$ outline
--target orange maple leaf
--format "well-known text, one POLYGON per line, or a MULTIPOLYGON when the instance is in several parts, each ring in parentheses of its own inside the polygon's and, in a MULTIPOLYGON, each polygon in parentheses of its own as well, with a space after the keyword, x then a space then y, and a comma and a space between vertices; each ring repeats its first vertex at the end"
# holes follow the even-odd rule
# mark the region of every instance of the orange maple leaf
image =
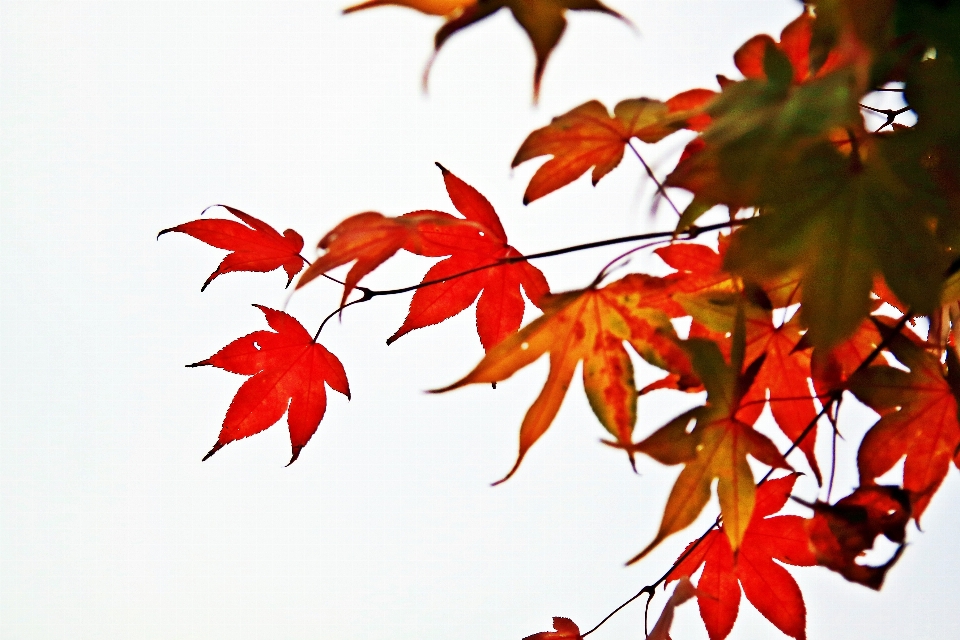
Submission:
POLYGON ((299 254, 303 247, 304 240, 295 230, 287 229, 282 235, 269 225, 258 219, 237 209, 224 205, 217 204, 241 220, 245 225, 230 220, 210 219, 201 219, 189 222, 161 231, 158 236, 171 232, 181 232, 196 238, 212 246, 230 251, 218 267, 203 284, 201 292, 218 276, 226 273, 240 271, 267 272, 282 267, 288 276, 287 286, 303 267, 304 260, 299 254))
POLYGON ((512 160, 512 168, 538 156, 549 155, 554 156, 537 169, 524 194, 525 205, 577 179, 593 167, 592 182, 595 186, 600 179, 619 165, 627 145, 633 137, 648 143, 656 142, 683 128, 701 131, 709 124, 709 117, 702 109, 717 93, 704 89, 694 89, 680 94, 665 102, 643 98, 620 101, 614 109, 614 117, 610 116, 603 104, 595 100, 586 103, 552 120, 551 124, 529 134, 512 160))
POLYGON ((702 565, 704 569, 697 585, 698 605, 711 640, 722 640, 728 636, 738 615, 742 587, 747 598, 759 612, 785 634, 800 640, 805 638, 805 607, 800 589, 791 575, 775 561, 800 566, 816 565, 803 518, 795 515, 771 516, 782 509, 789 497, 798 474, 792 474, 786 477, 767 481, 757 488, 756 505, 738 552, 734 554, 723 528, 710 532, 701 540, 688 546, 666 578, 667 582, 692 576, 702 565))
POLYGON ((477 331, 484 349, 488 350, 520 328, 525 306, 520 287, 535 306, 549 291, 549 286, 541 271, 526 261, 497 264, 502 260, 522 256, 510 245, 499 218, 489 201, 475 189, 438 164, 442 172, 447 191, 455 207, 467 220, 476 224, 476 228, 447 226, 422 233, 433 255, 440 253, 451 256, 431 267, 422 281, 437 283, 416 290, 411 301, 409 312, 400 329, 387 340, 388 345, 412 330, 441 322, 463 311, 479 297, 476 313, 477 331))
POLYGON ((644 306, 645 283, 649 277, 629 275, 606 286, 546 296, 540 302, 545 314, 491 349, 473 371, 457 382, 435 392, 444 392, 473 383, 495 383, 503 380, 550 352, 550 370, 543 390, 528 411, 521 426, 519 454, 515 465, 501 482, 512 476, 528 450, 550 426, 560 407, 578 363, 582 360, 584 389, 591 406, 603 426, 621 443, 629 444, 636 417, 637 395, 630 356, 622 344, 627 341, 639 355, 655 366, 680 374, 693 385, 697 383, 689 368, 689 361, 677 344, 674 329, 662 311, 644 306))
POLYGON ((349 384, 342 365, 336 357, 314 339, 297 320, 285 313, 258 305, 254 305, 263 312, 269 325, 275 331, 257 331, 233 341, 209 358, 188 366, 213 366, 235 373, 252 377, 242 384, 227 411, 217 443, 203 459, 207 459, 228 443, 256 434, 270 427, 287 412, 292 451, 291 464, 297 459, 301 451, 316 431, 326 409, 326 385, 350 398, 349 384))
MULTIPOLYGON (((596 0, 369 0, 345 9, 344 14, 379 6, 392 5, 408 7, 427 14, 444 16, 447 20, 435 35, 435 57, 449 37, 455 33, 490 16, 503 8, 509 8, 514 17, 530 38, 536 55, 536 65, 534 75, 534 101, 538 98, 541 79, 550 54, 560 39, 566 27, 566 10, 593 11, 609 15, 630 24, 623 16, 596 0)), ((424 73, 425 87, 432 62, 432 58, 424 73)))

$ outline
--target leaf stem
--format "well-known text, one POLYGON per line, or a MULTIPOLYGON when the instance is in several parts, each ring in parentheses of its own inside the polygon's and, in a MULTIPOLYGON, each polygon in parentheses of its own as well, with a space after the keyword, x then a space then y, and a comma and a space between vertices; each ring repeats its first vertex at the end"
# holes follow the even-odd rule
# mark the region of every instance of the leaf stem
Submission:
POLYGON ((642 165, 648 175, 655 184, 657 188, 658 194, 664 198, 675 212, 678 217, 682 217, 682 213, 671 199, 665 190, 664 186, 661 182, 655 175, 650 167, 633 144, 632 139, 627 141, 627 145, 631 149, 642 165))

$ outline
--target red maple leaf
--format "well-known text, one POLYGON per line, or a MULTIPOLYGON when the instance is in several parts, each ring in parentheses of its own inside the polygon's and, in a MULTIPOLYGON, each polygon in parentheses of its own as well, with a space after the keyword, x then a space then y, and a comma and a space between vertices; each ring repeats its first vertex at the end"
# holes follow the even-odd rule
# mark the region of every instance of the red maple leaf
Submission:
POLYGON ((239 271, 266 272, 282 267, 288 276, 287 287, 304 266, 304 260, 299 254, 303 247, 303 238, 295 230, 287 229, 282 235, 269 225, 256 218, 237 209, 224 205, 215 205, 222 207, 241 220, 244 224, 228 220, 214 219, 201 219, 189 222, 161 231, 158 236, 171 232, 185 233, 210 245, 230 252, 202 286, 202 292, 218 276, 226 273, 239 271))
POLYGON ((409 312, 401 327, 387 340, 388 345, 412 330, 439 323, 465 310, 480 296, 476 312, 477 331, 484 349, 488 350, 519 329, 522 322, 525 304, 521 292, 521 287, 530 301, 538 307, 542 297, 549 292, 549 286, 541 271, 525 261, 497 264, 502 260, 522 255, 510 245, 497 213, 487 199, 475 189, 438 164, 442 172, 447 191, 455 207, 475 227, 450 225, 422 232, 425 241, 419 252, 423 255, 450 255, 435 265, 425 275, 423 282, 441 282, 417 289, 411 301, 409 312), (472 273, 458 277, 452 277, 475 269, 472 273))
POLYGON ((758 611, 784 633, 799 640, 805 638, 805 608, 801 592, 793 577, 776 561, 799 566, 810 566, 816 564, 802 517, 790 515, 770 517, 785 506, 798 474, 792 474, 786 477, 768 481, 757 488, 755 508, 736 557, 722 527, 707 534, 700 542, 689 545, 675 567, 667 576, 667 582, 691 576, 703 565, 703 572, 697 584, 698 605, 711 640, 723 640, 730 632, 738 615, 741 589, 758 611))
POLYGON ((342 365, 335 355, 316 342, 298 321, 286 313, 255 304, 263 312, 269 325, 275 331, 257 331, 233 341, 209 358, 188 366, 192 367, 210 365, 235 373, 252 377, 241 385, 226 414, 218 441, 203 459, 207 459, 228 443, 259 433, 277 422, 287 412, 292 449, 291 465, 316 431, 326 409, 326 385, 350 398, 349 385, 342 365))

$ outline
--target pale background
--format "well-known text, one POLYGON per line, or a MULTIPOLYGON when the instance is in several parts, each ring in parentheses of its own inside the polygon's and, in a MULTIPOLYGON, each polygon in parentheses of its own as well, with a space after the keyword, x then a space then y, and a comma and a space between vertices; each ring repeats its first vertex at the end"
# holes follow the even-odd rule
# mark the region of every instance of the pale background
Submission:
MULTIPOLYGON (((324 331, 323 342, 344 361, 354 394, 352 403, 333 393, 318 434, 291 468, 285 422, 200 463, 242 378, 219 370, 182 368, 265 324, 252 302, 280 308, 286 299, 282 274, 227 274, 201 295, 199 287, 224 254, 185 236, 155 238, 157 231, 195 218, 207 204, 226 203, 305 236, 309 250, 322 234, 347 215, 371 209, 394 215, 421 208, 450 209, 435 160, 484 192, 499 210, 514 245, 527 252, 669 226, 668 212, 650 218, 650 186, 632 157, 594 190, 585 179, 524 209, 520 197, 536 163, 511 172, 508 162, 527 133, 589 98, 666 97, 689 87, 714 87, 713 73, 735 74, 730 54, 755 32, 777 33, 800 9, 793 0, 610 0, 639 30, 602 16, 577 14, 547 69, 540 107, 531 107, 532 52, 508 12, 454 36, 435 64, 429 97, 418 83, 440 20, 393 8, 341 17, 342 2, 1 2, 0 8, 0 559, 0 638, 244 639, 287 638, 515 640, 550 627, 551 615, 571 616, 585 630, 664 570, 703 525, 675 537, 636 568, 621 565, 652 538, 675 472, 642 459, 634 476, 622 455, 597 443, 602 433, 576 381, 556 422, 509 483, 489 488, 513 463, 519 422, 546 375, 543 361, 496 389, 477 387, 438 397, 421 393, 462 376, 482 354, 470 314, 383 345, 403 319, 407 297, 383 299, 352 309, 324 331)), ((880 595, 819 569, 796 569, 809 609, 808 637, 929 638, 960 633, 957 473, 953 470, 880 595)), ((538 262, 556 291, 585 285, 613 252, 596 252, 538 262)), ((287 309, 312 330, 340 297, 338 287, 319 281, 293 298, 287 309)), ((648 433, 691 401, 663 394, 645 403, 639 431, 648 433)), ((594 638, 642 638, 642 604, 614 617, 594 638)), ((427 265, 410 258, 393 262, 369 282, 399 286, 417 282, 427 265)), ((779 632, 744 603, 732 638, 779 638, 779 632)), ((680 609, 674 639, 707 638, 694 604, 680 609)), ((849 456, 871 417, 855 410, 840 452, 849 456)), ((681 142, 646 151, 663 174, 681 142)), ((855 481, 848 464, 837 480, 841 491, 855 481)), ((816 488, 806 479, 798 491, 812 498, 816 488)))

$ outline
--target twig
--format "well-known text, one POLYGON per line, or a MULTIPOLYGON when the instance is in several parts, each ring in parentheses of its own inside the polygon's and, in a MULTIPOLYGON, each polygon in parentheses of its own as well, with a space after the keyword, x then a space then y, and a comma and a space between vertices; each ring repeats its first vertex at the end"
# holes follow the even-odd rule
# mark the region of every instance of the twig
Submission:
POLYGON ((682 214, 678 208, 671 199, 665 190, 664 186, 655 175, 650 167, 630 140, 626 143, 641 163, 648 175, 655 184, 657 188, 658 193, 664 198, 680 218, 682 214))

